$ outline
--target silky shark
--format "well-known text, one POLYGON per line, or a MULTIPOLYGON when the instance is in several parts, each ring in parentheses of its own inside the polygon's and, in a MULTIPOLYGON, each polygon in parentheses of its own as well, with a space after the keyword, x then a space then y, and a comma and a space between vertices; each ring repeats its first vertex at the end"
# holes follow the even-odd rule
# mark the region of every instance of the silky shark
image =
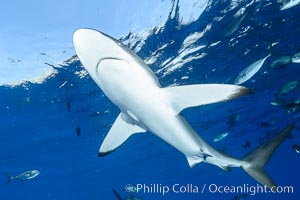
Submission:
POLYGON ((222 84, 206 84, 190 85, 162 88, 156 76, 146 64, 134 53, 119 41, 101 32, 91 29, 78 29, 73 36, 73 41, 75 49, 80 61, 91 77, 102 90, 104 93, 121 111, 104 140, 99 151, 99 156, 104 156, 113 151, 126 141, 132 135, 138 133, 147 131, 151 132, 184 154, 186 157, 190 166, 192 167, 201 162, 209 163, 217 166, 225 170, 230 170, 231 167, 241 167, 250 175, 259 182, 269 187, 275 186, 274 182, 266 173, 263 168, 275 150, 291 131, 293 126, 289 125, 275 137, 265 144, 259 147, 241 159, 234 158, 216 150, 201 138, 189 124, 179 113, 186 108, 230 100, 248 94, 249 90, 242 86, 222 84))

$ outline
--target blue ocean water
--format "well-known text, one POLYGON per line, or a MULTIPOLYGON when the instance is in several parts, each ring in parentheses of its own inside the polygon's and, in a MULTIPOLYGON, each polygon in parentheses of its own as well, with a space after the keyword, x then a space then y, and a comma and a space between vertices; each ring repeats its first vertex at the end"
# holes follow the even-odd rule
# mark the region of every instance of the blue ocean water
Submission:
POLYGON ((280 94, 281 87, 288 82, 298 80, 300 72, 299 63, 290 63, 275 69, 270 69, 272 62, 283 56, 292 56, 300 51, 300 6, 281 11, 278 1, 211 1, 198 19, 187 24, 181 22, 178 2, 174 1, 173 7, 165 24, 149 30, 147 39, 139 39, 133 32, 120 39, 148 63, 157 76, 163 86, 212 83, 222 83, 233 84, 238 74, 253 62, 271 54, 258 73, 242 85, 252 89, 253 94, 231 101, 186 109, 181 113, 197 132, 209 143, 217 149, 235 157, 242 157, 284 128, 287 124, 294 123, 296 127, 289 138, 281 145, 267 165, 265 169, 279 186, 293 186, 293 192, 271 193, 254 193, 250 191, 243 193, 230 193, 213 192, 214 186, 256 186, 257 182, 242 170, 234 168, 231 172, 224 171, 214 166, 202 163, 191 169, 182 154, 150 133, 139 134, 132 137, 116 151, 103 158, 98 158, 98 149, 106 134, 119 113, 118 109, 109 100, 85 72, 76 56, 67 61, 64 66, 55 66, 57 73, 50 77, 42 84, 25 83, 16 87, 0 86, 0 111, 1 115, 0 134, 0 172, 0 199, 8 200, 23 199, 47 199, 51 200, 76 199, 118 199, 113 192, 112 187, 125 199, 130 199, 125 189, 126 185, 144 184, 153 190, 130 194, 146 200, 157 199, 299 199, 300 193, 299 173, 300 155, 293 151, 292 146, 300 143, 299 134, 300 105, 296 102, 300 97, 300 85, 286 94, 280 94), (8 185, 6 173, 13 175, 37 168, 41 174, 32 180, 22 181, 12 180, 8 185), (155 192, 153 188, 171 188, 182 186, 182 192, 170 191, 163 195, 161 191, 155 192), (214 138, 224 132, 229 132, 227 137, 218 142, 214 142, 214 138), (270 105, 275 100, 284 102, 282 106, 270 105), (236 16, 240 10, 245 13, 236 16), (232 2, 237 3, 233 8, 232 2), (191 188, 200 190, 187 190, 191 188))

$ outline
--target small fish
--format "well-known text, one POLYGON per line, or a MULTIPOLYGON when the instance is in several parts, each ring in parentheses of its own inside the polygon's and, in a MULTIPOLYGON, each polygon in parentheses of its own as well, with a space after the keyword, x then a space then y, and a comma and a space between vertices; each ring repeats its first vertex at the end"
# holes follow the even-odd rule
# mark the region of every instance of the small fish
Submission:
POLYGON ((81 129, 78 125, 76 128, 76 135, 79 136, 80 136, 81 132, 81 129))
POLYGON ((12 176, 6 173, 4 173, 8 176, 8 180, 6 184, 7 184, 11 181, 15 179, 22 181, 23 181, 27 180, 32 179, 39 175, 41 173, 37 170, 29 170, 31 171, 26 171, 16 176, 12 176))
POLYGON ((279 93, 280 94, 284 95, 288 94, 288 93, 296 88, 300 82, 300 81, 296 80, 294 81, 290 81, 286 83, 280 88, 279 93))
POLYGON ((273 100, 271 103, 271 105, 276 106, 280 106, 280 107, 288 105, 289 102, 285 101, 287 100, 279 99, 280 98, 273 100))
POLYGON ((240 115, 236 113, 235 113, 231 115, 230 115, 227 120, 227 125, 228 125, 230 129, 234 126, 239 119, 240 117, 240 115))
POLYGON ((300 146, 298 144, 294 144, 292 147, 292 149, 295 153, 300 154, 300 146))
POLYGON ((287 113, 292 113, 296 111, 300 108, 300 100, 294 101, 293 102, 289 102, 285 100, 279 99, 277 99, 273 101, 272 100, 271 105, 272 105, 281 107, 285 109, 287 113))
POLYGON ((298 101, 300 100, 289 103, 286 105, 284 107, 287 113, 292 113, 296 111, 300 108, 300 101, 298 101))
POLYGON ((272 69, 277 69, 282 68, 286 65, 292 62, 292 56, 283 56, 277 59, 272 62, 269 68, 272 69))
POLYGON ((236 84, 241 84, 245 82, 254 76, 260 69, 263 65, 265 61, 270 55, 267 55, 267 56, 263 58, 256 61, 247 67, 242 71, 241 71, 237 77, 234 82, 236 84))
POLYGON ((228 136, 229 132, 225 132, 221 134, 216 136, 213 141, 216 142, 217 142, 223 139, 228 136))
POLYGON ((237 31, 239 27, 242 22, 247 16, 250 12, 249 13, 250 9, 249 7, 245 9, 245 8, 240 9, 235 15, 233 19, 225 29, 224 32, 224 36, 227 37, 231 35, 237 31))
POLYGON ((71 110, 71 104, 68 100, 67 105, 67 111, 70 112, 71 110))
POLYGON ((299 4, 300 4, 300 0, 282 0, 278 1, 283 4, 282 5, 280 9, 281 10, 285 10, 293 7, 299 4))
POLYGON ((100 111, 95 111, 97 112, 94 112, 90 114, 89 115, 89 116, 96 117, 102 114, 101 113, 100 111))
POLYGON ((300 52, 296 53, 292 58, 292 62, 295 63, 300 63, 300 52))

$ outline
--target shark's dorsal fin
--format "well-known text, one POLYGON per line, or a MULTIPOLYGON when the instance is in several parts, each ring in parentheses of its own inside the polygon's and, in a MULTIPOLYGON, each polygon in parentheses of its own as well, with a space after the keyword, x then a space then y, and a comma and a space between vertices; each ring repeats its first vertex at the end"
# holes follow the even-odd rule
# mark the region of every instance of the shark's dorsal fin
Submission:
POLYGON ((174 114, 178 114, 185 108, 198 106, 208 104, 224 101, 230 100, 250 93, 250 90, 244 87, 234 85, 222 84, 198 84, 196 85, 192 85, 180 86, 164 88, 163 89, 169 97, 169 101, 171 101, 172 110, 174 114))
POLYGON ((120 113, 105 138, 100 148, 99 152, 99 156, 104 156, 108 154, 117 148, 122 144, 132 135, 136 133, 143 132, 147 131, 146 130, 128 120, 129 116, 123 113, 120 113))

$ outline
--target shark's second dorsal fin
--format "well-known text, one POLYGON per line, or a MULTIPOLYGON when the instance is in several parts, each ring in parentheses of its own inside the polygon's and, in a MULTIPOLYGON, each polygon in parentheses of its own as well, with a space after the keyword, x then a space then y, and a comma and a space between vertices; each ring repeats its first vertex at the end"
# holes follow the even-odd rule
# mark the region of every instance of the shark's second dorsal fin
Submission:
POLYGON ((185 108, 198 106, 208 104, 224 101, 230 100, 250 93, 250 90, 244 87, 235 85, 221 84, 198 84, 196 85, 192 85, 180 86, 164 88, 163 89, 167 94, 171 103, 174 114, 178 114, 185 108))
POLYGON ((109 131, 102 144, 99 151, 99 156, 104 156, 108 154, 117 148, 122 144, 132 135, 136 133, 143 132, 147 131, 134 123, 132 123, 127 119, 130 117, 123 113, 120 113, 109 131))

